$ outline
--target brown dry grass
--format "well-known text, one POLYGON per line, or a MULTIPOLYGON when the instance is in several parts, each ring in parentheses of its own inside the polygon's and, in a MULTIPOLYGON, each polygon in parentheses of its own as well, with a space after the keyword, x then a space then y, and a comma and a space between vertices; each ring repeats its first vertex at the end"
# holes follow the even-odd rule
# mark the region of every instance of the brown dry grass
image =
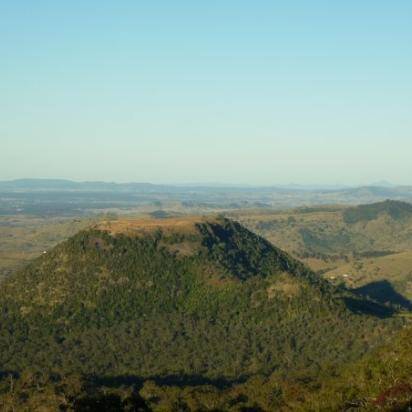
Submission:
POLYGON ((357 259, 351 259, 348 263, 340 265, 336 268, 325 273, 324 277, 335 282, 344 282, 351 287, 360 287, 372 282, 384 280, 389 280, 399 293, 412 300, 412 251, 405 251, 407 252, 398 253, 380 257, 357 259))
POLYGON ((47 218, 20 215, 18 216, 0 216, 0 277, 9 275, 22 267, 32 259, 37 257, 46 251, 54 247, 55 245, 94 223, 95 219, 89 218, 75 219, 71 217, 45 217, 47 218))
POLYGON ((150 233, 159 229, 166 232, 174 232, 176 231, 188 233, 196 233, 196 224, 213 220, 211 217, 197 216, 184 216, 186 217, 159 219, 149 218, 127 219, 122 219, 111 221, 102 221, 95 225, 96 229, 109 232, 109 233, 114 235, 122 233, 133 234, 146 233, 150 233))

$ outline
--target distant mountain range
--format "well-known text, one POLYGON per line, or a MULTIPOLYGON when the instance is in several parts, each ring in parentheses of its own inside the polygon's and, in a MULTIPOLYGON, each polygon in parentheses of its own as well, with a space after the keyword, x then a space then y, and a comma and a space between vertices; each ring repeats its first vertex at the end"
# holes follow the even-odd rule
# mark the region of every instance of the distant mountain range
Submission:
POLYGON ((391 186, 337 187, 283 186, 253 186, 217 185, 213 186, 189 185, 185 186, 175 185, 163 185, 147 183, 83 182, 54 179, 21 179, 9 181, 0 181, 0 215, 26 214, 33 215, 77 215, 116 210, 116 212, 129 211, 167 209, 178 210, 191 213, 251 208, 280 209, 318 205, 330 205, 334 204, 353 205, 379 202, 388 199, 400 201, 412 202, 412 186, 391 186))
POLYGON ((0 181, 0 190, 23 191, 64 191, 68 190, 91 191, 145 191, 154 189, 159 190, 166 188, 168 186, 155 185, 148 183, 120 183, 96 181, 91 181, 79 182, 61 179, 16 179, 18 180, 0 181))
POLYGON ((215 191, 224 190, 269 192, 286 191, 340 192, 353 193, 368 191, 381 194, 402 193, 407 193, 412 194, 412 186, 397 186, 385 181, 374 183, 369 185, 361 186, 331 185, 304 185, 296 184, 263 186, 255 185, 227 184, 178 184, 174 185, 170 184, 155 184, 144 182, 134 182, 122 183, 99 181, 77 181, 62 179, 36 179, 27 178, 25 179, 20 179, 0 181, 0 191, 4 191, 9 190, 13 191, 40 190, 44 191, 51 190, 55 191, 66 190, 101 191, 144 191, 177 192, 199 190, 208 190, 215 191))

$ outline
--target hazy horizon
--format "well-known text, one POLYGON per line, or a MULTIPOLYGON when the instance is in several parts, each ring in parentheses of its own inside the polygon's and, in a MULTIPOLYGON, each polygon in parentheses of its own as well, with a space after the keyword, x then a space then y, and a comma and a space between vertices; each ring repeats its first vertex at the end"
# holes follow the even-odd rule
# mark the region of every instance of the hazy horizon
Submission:
POLYGON ((150 181, 138 181, 127 179, 122 181, 108 180, 90 180, 54 177, 46 178, 42 177, 38 178, 29 177, 22 177, 7 179, 0 179, 0 183, 24 181, 47 181, 85 183, 126 184, 147 184, 173 186, 182 186, 229 187, 249 188, 282 187, 323 188, 343 188, 370 187, 388 187, 411 186, 411 184, 403 185, 396 184, 387 180, 349 184, 340 182, 325 184, 315 182, 303 184, 305 183, 294 182, 282 183, 274 182, 271 184, 265 184, 234 182, 201 181, 185 181, 181 182, 165 181, 167 180, 154 182, 150 181))

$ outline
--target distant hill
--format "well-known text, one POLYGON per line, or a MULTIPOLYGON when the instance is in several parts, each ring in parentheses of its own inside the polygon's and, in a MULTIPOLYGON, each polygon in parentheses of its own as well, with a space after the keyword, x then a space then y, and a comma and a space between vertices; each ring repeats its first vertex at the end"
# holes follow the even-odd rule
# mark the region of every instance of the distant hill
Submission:
POLYGON ((403 200, 410 199, 412 192, 412 186, 389 186, 385 185, 379 186, 373 185, 371 186, 363 186, 359 187, 342 189, 337 191, 340 194, 341 198, 346 199, 346 203, 371 203, 381 201, 388 199, 403 200))
POLYGON ((70 180, 60 179, 16 179, 18 180, 4 181, 0 181, 0 191, 4 191, 8 190, 13 191, 137 191, 148 191, 156 189, 160 191, 166 187, 162 185, 156 185, 148 183, 125 183, 103 182, 96 181, 86 182, 78 182, 70 180))
POLYGON ((371 204, 362 205, 355 207, 349 208, 344 211, 343 216, 345 223, 351 224, 370 221, 378 218, 378 216, 385 213, 394 220, 398 221, 412 217, 412 204, 409 203, 391 200, 385 200, 387 201, 371 204))
MULTIPOLYGON (((384 318, 392 314, 390 310, 329 284, 287 254, 233 221, 222 218, 192 218, 121 220, 101 223, 72 237, 4 281, 0 290, 0 362, 5 380, 0 386, 0 399, 15 402, 7 397, 9 375, 22 378, 29 373, 42 373, 58 381, 64 376, 76 374, 92 377, 98 381, 141 382, 149 379, 181 385, 202 384, 222 385, 236 383, 255 375, 268 375, 272 373, 318 373, 358 358, 395 326, 396 321, 384 318)), ((25 396, 16 401, 17 410, 30 402, 25 396)))
MULTIPOLYGON (((405 199, 412 199, 412 186, 395 186, 391 185, 351 187, 288 185, 257 186, 249 185, 213 184, 189 184, 185 185, 161 184, 155 184, 143 182, 134 182, 122 183, 99 181, 75 181, 64 179, 46 179, 27 178, 11 180, 0 181, 0 192, 62 192, 66 191, 93 192, 101 192, 162 193, 179 194, 187 193, 212 193, 221 194, 227 192, 239 194, 260 195, 264 199, 271 194, 292 196, 292 199, 300 203, 299 199, 305 199, 311 204, 326 204, 343 202, 351 204, 368 203, 374 200, 383 200, 388 198, 400 200, 405 199)), ((249 197, 249 201, 254 199, 249 197)))

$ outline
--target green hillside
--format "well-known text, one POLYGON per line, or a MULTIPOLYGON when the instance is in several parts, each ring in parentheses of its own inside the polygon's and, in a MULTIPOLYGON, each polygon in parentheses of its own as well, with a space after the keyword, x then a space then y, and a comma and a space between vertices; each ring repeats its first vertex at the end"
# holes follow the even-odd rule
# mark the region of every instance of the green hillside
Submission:
POLYGON ((391 200, 385 200, 387 201, 371 204, 367 204, 349 208, 344 211, 343 215, 345 223, 352 224, 362 222, 370 221, 378 218, 379 215, 384 214, 397 221, 412 218, 412 204, 409 203, 391 200))
POLYGON ((350 405, 358 410, 369 411, 381 410, 388 411, 409 411, 412 406, 412 353, 410 349, 412 338, 412 327, 407 327, 388 343, 369 354, 359 361, 347 365, 341 374, 331 379, 326 379, 320 389, 307 398, 307 402, 311 404, 311 410, 341 410, 350 405))
POLYGON ((210 384, 217 388, 238 383, 256 376, 268 377, 274 374, 322 374, 358 358, 391 331, 399 322, 388 318, 390 310, 357 297, 344 290, 333 287, 296 260, 237 223, 223 218, 209 219, 186 218, 136 221, 117 221, 104 223, 76 235, 35 260, 27 267, 4 281, 0 291, 1 318, 0 335, 0 361, 3 379, 1 388, 4 405, 14 405, 18 410, 31 409, 38 396, 52 391, 48 399, 55 406, 67 392, 77 392, 87 384, 78 382, 118 382, 140 384, 148 380, 181 386, 210 384), (9 393, 19 389, 24 395, 13 397, 9 393), (43 384, 41 394, 32 387, 43 384), (11 386, 10 379, 14 376, 18 381, 11 386), (73 385, 71 376, 77 376, 73 385))

